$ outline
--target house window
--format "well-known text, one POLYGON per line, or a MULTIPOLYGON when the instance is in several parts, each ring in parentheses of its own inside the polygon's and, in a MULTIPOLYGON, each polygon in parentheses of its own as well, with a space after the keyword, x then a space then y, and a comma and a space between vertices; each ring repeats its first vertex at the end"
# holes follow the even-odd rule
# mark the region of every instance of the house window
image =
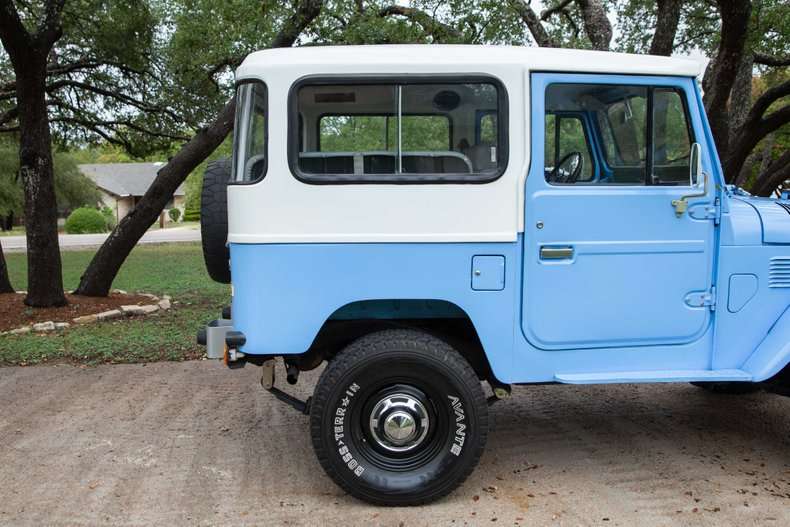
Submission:
POLYGON ((492 79, 453 79, 416 82, 367 79, 339 83, 334 79, 308 79, 296 85, 291 96, 290 166, 298 178, 309 183, 466 182, 485 182, 498 178, 506 165, 507 145, 504 128, 496 125, 505 122, 506 97, 503 88, 492 79), (490 115, 484 142, 478 136, 478 115, 490 115))

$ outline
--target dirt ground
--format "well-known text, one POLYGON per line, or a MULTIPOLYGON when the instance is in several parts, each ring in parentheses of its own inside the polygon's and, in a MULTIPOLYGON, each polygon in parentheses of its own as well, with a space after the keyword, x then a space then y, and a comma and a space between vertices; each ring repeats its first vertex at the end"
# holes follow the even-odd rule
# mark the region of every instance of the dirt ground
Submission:
MULTIPOLYGON (((695 525, 790 526, 790 399, 764 394, 733 396, 712 395, 689 385, 552 386, 518 387, 510 401, 494 405, 488 447, 479 467, 462 488, 440 502, 423 508, 375 509, 342 494, 323 473, 312 452, 307 432, 307 418, 271 398, 258 384, 259 368, 230 371, 212 361, 90 367, 58 366, 0 369, 0 522, 5 525, 392 525, 396 526, 493 525, 695 525)), ((317 377, 305 374, 299 383, 304 396, 317 377)))

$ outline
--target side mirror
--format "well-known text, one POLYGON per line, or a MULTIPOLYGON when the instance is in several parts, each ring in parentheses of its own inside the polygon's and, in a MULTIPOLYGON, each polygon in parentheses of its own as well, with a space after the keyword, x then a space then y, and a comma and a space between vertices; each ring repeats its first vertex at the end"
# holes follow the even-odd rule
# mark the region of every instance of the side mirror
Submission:
POLYGON ((689 158, 690 172, 690 187, 698 187, 702 183, 701 176, 703 172, 701 147, 699 143, 693 143, 691 146, 689 158))

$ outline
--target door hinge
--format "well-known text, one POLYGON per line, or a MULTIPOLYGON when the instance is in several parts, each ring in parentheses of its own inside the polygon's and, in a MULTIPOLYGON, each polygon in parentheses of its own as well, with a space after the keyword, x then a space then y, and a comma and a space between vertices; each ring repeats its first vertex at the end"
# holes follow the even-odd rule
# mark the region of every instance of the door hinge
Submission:
POLYGON ((716 288, 714 285, 709 291, 689 293, 686 297, 685 302, 691 307, 708 307, 711 311, 715 311, 717 301, 716 288))
POLYGON ((713 203, 696 205, 691 207, 689 211, 690 216, 695 219, 713 219, 715 225, 719 225, 721 220, 721 203, 720 198, 716 197, 713 203))

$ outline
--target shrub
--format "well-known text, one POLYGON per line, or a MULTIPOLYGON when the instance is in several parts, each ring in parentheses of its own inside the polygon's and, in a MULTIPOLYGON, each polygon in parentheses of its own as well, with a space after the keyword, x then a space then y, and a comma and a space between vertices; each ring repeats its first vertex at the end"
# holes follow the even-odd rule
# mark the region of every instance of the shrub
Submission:
POLYGON ((116 220, 114 211, 109 207, 104 206, 101 210, 101 213, 105 220, 106 230, 112 230, 116 225, 116 220))
POLYGON ((169 209, 168 214, 172 222, 177 223, 181 217, 181 213, 180 209, 176 208, 173 208, 169 209))
POLYGON ((191 208, 188 206, 184 212, 183 221, 200 221, 200 208, 191 208))
POLYGON ((82 207, 75 210, 70 214, 65 223, 65 231, 70 234, 97 233, 106 232, 107 228, 106 221, 104 215, 96 209, 86 207, 82 207))

